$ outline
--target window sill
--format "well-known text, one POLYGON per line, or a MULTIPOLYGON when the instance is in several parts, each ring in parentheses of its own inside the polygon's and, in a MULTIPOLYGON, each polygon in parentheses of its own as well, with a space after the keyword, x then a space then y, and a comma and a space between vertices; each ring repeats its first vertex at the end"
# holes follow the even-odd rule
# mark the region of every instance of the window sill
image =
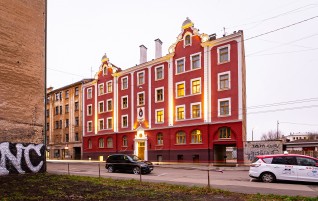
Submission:
POLYGON ((222 65, 223 64, 231 62, 230 61, 229 59, 228 61, 218 62, 218 65, 222 65))

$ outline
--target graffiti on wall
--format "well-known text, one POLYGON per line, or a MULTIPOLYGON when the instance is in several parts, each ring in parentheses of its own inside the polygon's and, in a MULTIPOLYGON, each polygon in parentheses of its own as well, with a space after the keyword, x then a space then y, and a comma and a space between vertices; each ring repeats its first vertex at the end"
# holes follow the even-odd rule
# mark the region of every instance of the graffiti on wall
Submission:
POLYGON ((26 173, 30 173, 45 172, 45 148, 44 144, 33 144, 25 143, 21 144, 21 143, 0 142, 0 175, 5 175, 17 173, 23 174, 26 173))
POLYGON ((245 142, 245 146, 244 153, 247 160, 252 161, 256 155, 261 155, 278 154, 283 153, 283 145, 282 141, 276 140, 278 141, 251 141, 245 142))

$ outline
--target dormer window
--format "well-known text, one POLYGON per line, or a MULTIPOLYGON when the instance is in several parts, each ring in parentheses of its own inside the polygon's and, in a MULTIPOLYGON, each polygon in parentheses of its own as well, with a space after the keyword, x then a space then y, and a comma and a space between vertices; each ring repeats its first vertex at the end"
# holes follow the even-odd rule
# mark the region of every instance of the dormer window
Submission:
POLYGON ((103 69, 103 75, 107 75, 107 68, 106 65, 103 69))
POLYGON ((191 35, 186 35, 184 41, 184 46, 188 46, 191 45, 191 35))

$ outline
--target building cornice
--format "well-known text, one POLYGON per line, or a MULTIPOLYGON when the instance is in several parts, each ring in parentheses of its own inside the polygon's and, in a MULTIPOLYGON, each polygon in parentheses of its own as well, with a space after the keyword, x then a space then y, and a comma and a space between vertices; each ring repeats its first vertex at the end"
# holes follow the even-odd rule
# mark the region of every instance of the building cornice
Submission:
POLYGON ((223 38, 218 38, 214 40, 209 40, 205 42, 201 43, 201 45, 202 47, 211 46, 209 47, 213 46, 234 40, 236 40, 238 42, 242 42, 243 35, 243 31, 239 31, 237 32, 227 36, 221 37, 223 38))

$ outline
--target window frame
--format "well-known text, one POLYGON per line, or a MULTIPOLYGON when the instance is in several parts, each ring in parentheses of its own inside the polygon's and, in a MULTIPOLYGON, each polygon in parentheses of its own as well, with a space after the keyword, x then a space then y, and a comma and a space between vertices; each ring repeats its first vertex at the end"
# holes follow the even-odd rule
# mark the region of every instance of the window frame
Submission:
POLYGON ((100 114, 104 112, 105 112, 104 101, 99 101, 98 104, 98 113, 100 114), (104 110, 101 110, 101 106, 102 104, 102 109, 104 110))
POLYGON ((105 148, 105 146, 104 137, 103 139, 102 137, 98 139, 98 148, 105 148))
POLYGON ((191 134, 191 144, 202 144, 202 134, 201 130, 197 129, 196 129, 192 131, 191 134), (199 133, 197 132, 198 130, 199 132, 199 133))
POLYGON ((202 65, 201 67, 202 64, 201 59, 201 52, 196 53, 192 54, 190 56, 190 62, 191 70, 196 70, 201 69, 202 65), (199 65, 198 67, 194 68, 193 63, 193 57, 194 57, 197 56, 199 57, 198 61, 199 65))
POLYGON ((162 108, 158 109, 156 109, 155 112, 155 123, 158 124, 163 124, 164 122, 164 109, 162 108), (159 112, 162 111, 161 117, 162 119, 162 121, 158 121, 158 112, 159 112))
POLYGON ((186 58, 184 57, 180 58, 179 58, 175 60, 175 71, 176 73, 175 72, 176 75, 179 74, 185 73, 185 68, 186 58), (183 61, 183 69, 182 67, 183 71, 181 72, 178 71, 179 68, 178 63, 179 61, 183 61))
POLYGON ((230 62, 230 54, 231 46, 230 44, 226 44, 226 45, 221 46, 217 48, 217 58, 218 64, 221 64, 230 62), (220 51, 222 51, 220 50, 225 48, 227 48, 228 52, 227 50, 227 60, 225 61, 221 61, 221 56, 222 56, 220 51))
POLYGON ((106 111, 108 112, 113 111, 113 103, 112 99, 108 99, 106 100, 107 102, 107 110, 106 111), (111 104, 111 108, 109 108, 109 101, 111 104))
POLYGON ((183 40, 184 42, 183 43, 183 47, 192 46, 192 37, 193 35, 189 32, 188 32, 184 34, 183 40), (187 40, 187 37, 189 37, 189 40, 187 40))
POLYGON ((93 112, 92 104, 88 104, 90 105, 87 105, 87 116, 92 116, 93 112), (90 108, 92 109, 89 109, 90 108))
POLYGON ((89 88, 88 87, 86 91, 87 95, 86 93, 86 99, 92 99, 92 90, 93 92, 92 87, 89 88))
POLYGON ((124 96, 122 96, 121 99, 121 109, 128 109, 129 108, 128 101, 128 95, 124 96), (127 99, 127 105, 125 108, 124 105, 124 99, 127 99))
POLYGON ((191 94, 193 95, 197 95, 202 93, 201 87, 202 89, 201 85, 202 87, 201 81, 201 77, 197 78, 191 79, 190 83, 191 81, 191 94), (194 94, 193 86, 194 88, 193 82, 196 82, 194 81, 199 81, 199 91, 195 93, 194 94))
POLYGON ((125 90, 128 89, 128 82, 129 84, 128 76, 125 76, 121 78, 121 90, 125 90), (126 88, 124 84, 125 83, 124 80, 125 80, 127 81, 126 86, 127 84, 126 88))
POLYGON ((106 141, 106 147, 109 148, 113 148, 113 138, 112 137, 108 137, 106 141))
POLYGON ((93 122, 91 121, 87 121, 87 132, 92 132, 93 130, 93 122))
POLYGON ((191 119, 198 119, 202 118, 202 114, 201 116, 202 111, 201 102, 194 102, 196 103, 192 103, 190 104, 191 110, 191 119), (198 117, 194 117, 193 106, 197 106, 198 104, 199 108, 199 116, 198 117))
POLYGON ((104 119, 98 119, 98 131, 104 130, 105 129, 104 124, 104 119), (101 123, 102 123, 103 124, 101 124, 101 123), (102 125, 102 128, 101 126, 102 125))
POLYGON ((113 89, 113 87, 112 80, 108 81, 106 83, 106 93, 112 93, 113 89), (110 85, 110 91, 109 88, 109 83, 110 85))
POLYGON ((155 88, 155 100, 156 104, 158 102, 164 102, 164 87, 157 87, 159 88, 155 88), (160 100, 158 100, 158 91, 161 90, 162 90, 162 99, 160 100))
POLYGON ((104 83, 100 83, 99 85, 98 83, 98 96, 104 95, 105 93, 104 83))
POLYGON ((129 124, 128 122, 129 120, 127 113, 126 115, 122 115, 121 118, 121 127, 124 128, 128 128, 129 124), (124 124, 124 118, 126 118, 126 127, 124 124))
POLYGON ((176 98, 182 98, 186 96, 185 91, 186 93, 186 88, 185 81, 183 81, 175 83, 176 93, 176 98), (181 96, 179 96, 179 90, 178 86, 182 84, 183 86, 183 95, 181 96))
POLYGON ((164 79, 164 65, 159 65, 161 66, 156 66, 155 69, 155 81, 162 80, 164 79), (162 78, 158 78, 158 69, 162 68, 160 69, 162 69, 161 74, 162 72, 161 77, 162 78))
POLYGON ((218 130, 218 135, 219 139, 231 139, 232 137, 232 131, 230 127, 224 126, 222 128, 221 126, 218 130), (226 132, 224 136, 222 132, 221 134, 221 130, 225 130, 226 132))
POLYGON ((156 135, 156 145, 158 145, 162 146, 163 144, 163 133, 162 132, 158 132, 156 135))
POLYGON ((137 84, 138 86, 141 85, 145 84, 145 71, 144 70, 142 71, 137 72, 137 84), (142 75, 142 83, 139 81, 141 81, 140 78, 141 78, 140 75, 142 75))
POLYGON ((185 145, 186 143, 186 132, 182 131, 178 131, 176 134, 176 144, 181 145, 185 145))
POLYGON ((113 129, 113 118, 112 117, 108 117, 107 120, 107 129, 113 129), (109 125, 109 120, 111 120, 111 128, 109 125))
POLYGON ((218 117, 226 117, 231 116, 231 98, 225 98, 221 99, 218 99, 218 117), (224 101, 228 101, 228 114, 221 114, 221 102, 226 102, 224 101))
POLYGON ((229 71, 225 71, 227 72, 218 73, 218 91, 223 91, 232 89, 231 88, 231 72, 229 71), (221 76, 223 76, 226 75, 228 76, 227 82, 228 86, 227 88, 225 87, 226 88, 221 88, 221 76))
POLYGON ((122 138, 122 146, 124 147, 128 147, 128 138, 125 134, 122 138))
POLYGON ((182 121, 186 120, 186 106, 184 105, 177 105, 176 108, 176 121, 182 121), (178 110, 179 108, 183 108, 183 117, 181 120, 179 117, 179 111, 178 110))
POLYGON ((143 90, 142 92, 138 92, 137 95, 137 106, 141 106, 145 105, 145 93, 143 90), (143 97, 143 103, 140 102, 140 98, 139 97, 142 93, 143 97))

